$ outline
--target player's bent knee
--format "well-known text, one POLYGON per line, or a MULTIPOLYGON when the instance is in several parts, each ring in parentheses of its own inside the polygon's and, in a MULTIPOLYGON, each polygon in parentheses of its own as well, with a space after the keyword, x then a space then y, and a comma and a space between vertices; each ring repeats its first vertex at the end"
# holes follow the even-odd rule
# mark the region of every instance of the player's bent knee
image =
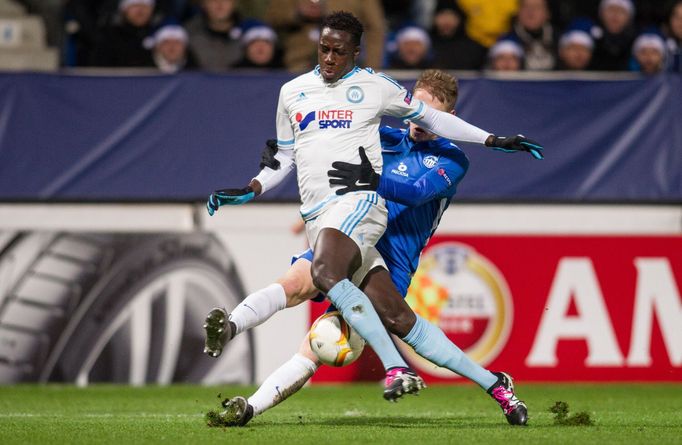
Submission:
POLYGON ((416 321, 416 317, 412 311, 399 310, 397 311, 390 311, 386 314, 380 314, 380 316, 384 325, 389 332, 403 339, 410 332, 416 321))
POLYGON ((318 289, 326 293, 340 281, 346 277, 341 274, 334 272, 327 262, 321 260, 313 262, 312 269, 312 277, 313 285, 318 289))

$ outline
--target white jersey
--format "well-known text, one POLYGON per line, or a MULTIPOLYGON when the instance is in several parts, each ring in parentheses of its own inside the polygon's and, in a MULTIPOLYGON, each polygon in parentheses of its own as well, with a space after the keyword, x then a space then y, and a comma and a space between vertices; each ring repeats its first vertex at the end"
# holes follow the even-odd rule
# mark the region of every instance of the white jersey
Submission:
POLYGON ((394 80, 383 74, 356 67, 334 84, 324 83, 318 68, 302 75, 283 85, 280 91, 277 114, 277 137, 280 150, 294 150, 294 155, 302 204, 301 211, 304 219, 311 219, 325 209, 327 203, 336 198, 335 191, 329 184, 327 173, 333 161, 339 161, 360 164, 358 148, 363 146, 375 171, 381 174, 382 162, 379 129, 382 114, 411 120, 423 117, 425 105, 394 80))

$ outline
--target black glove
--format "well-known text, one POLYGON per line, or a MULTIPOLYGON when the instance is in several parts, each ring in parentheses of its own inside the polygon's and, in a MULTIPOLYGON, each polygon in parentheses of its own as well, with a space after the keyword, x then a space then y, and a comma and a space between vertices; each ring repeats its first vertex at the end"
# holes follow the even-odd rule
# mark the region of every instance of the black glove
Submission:
POLYGON ((260 168, 261 170, 266 167, 276 170, 280 168, 280 161, 274 158, 278 151, 277 141, 274 139, 270 139, 266 141, 266 146, 263 150, 261 157, 260 168))
POLYGON ((489 144, 487 140, 485 146, 491 147, 495 150, 497 150, 509 153, 514 153, 520 151, 524 151, 528 152, 537 159, 543 159, 544 157, 542 152, 543 146, 536 142, 521 135, 515 135, 517 136, 502 137, 493 136, 492 140, 489 144))
POLYGON ((338 161, 332 163, 333 170, 328 170, 329 182, 331 186, 339 185, 345 186, 335 191, 337 195, 342 195, 349 192, 358 191, 368 191, 366 190, 376 191, 379 185, 381 175, 375 172, 365 152, 364 147, 359 147, 359 153, 361 160, 361 164, 354 164, 338 161))

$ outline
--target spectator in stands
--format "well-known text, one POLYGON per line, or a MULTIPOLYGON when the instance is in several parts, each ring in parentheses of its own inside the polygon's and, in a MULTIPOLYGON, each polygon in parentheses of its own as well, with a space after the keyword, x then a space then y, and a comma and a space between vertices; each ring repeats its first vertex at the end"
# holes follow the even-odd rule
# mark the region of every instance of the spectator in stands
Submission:
POLYGON ((665 27, 667 39, 666 41, 668 54, 667 53, 668 69, 673 72, 682 73, 682 0, 677 0, 672 6, 670 11, 668 20, 665 27))
POLYGON ((282 57, 281 51, 277 45, 277 36, 273 29, 263 24, 258 24, 245 30, 241 40, 244 47, 244 58, 234 67, 239 68, 256 68, 279 69, 283 68, 282 57))
POLYGON ((94 61, 94 66, 117 67, 154 67, 151 50, 145 47, 144 42, 153 32, 152 18, 155 4, 155 0, 120 0, 119 7, 123 23, 106 27, 102 32, 96 46, 94 61))
MULTIPOLYGON (((67 34, 66 40, 65 63, 70 66, 83 66, 95 63, 98 57, 95 53, 103 32, 113 27, 122 25, 124 21, 120 6, 120 0, 65 0, 64 13, 64 28, 67 34)), ((150 22, 152 26, 158 26, 166 17, 171 16, 174 10, 172 3, 179 0, 155 0, 154 13, 150 22)), ((42 0, 30 0, 35 3, 42 2, 42 0)))
POLYGON ((558 69, 563 70, 585 70, 589 67, 594 47, 594 43, 592 38, 589 33, 581 30, 572 30, 565 33, 561 38, 559 42, 559 62, 558 69))
POLYGON ((396 50, 391 54, 389 62, 388 68, 393 69, 425 69, 430 67, 430 59, 429 54, 431 43, 430 39, 426 31, 419 27, 415 26, 407 26, 396 33, 395 40, 396 50))
POLYGON ((458 4, 466 16, 466 32, 469 37, 483 46, 488 48, 494 44, 500 36, 509 32, 511 25, 511 20, 515 16, 518 9, 518 0, 458 0, 458 4))
POLYGON ((660 35, 653 33, 646 33, 640 35, 634 42, 632 51, 639 71, 646 75, 654 75, 663 71, 665 67, 665 59, 666 51, 664 39, 660 35))
POLYGON ((189 49, 196 59, 199 68, 216 71, 227 70, 239 62, 243 56, 243 48, 241 44, 244 22, 236 10, 236 0, 200 0, 201 12, 187 22, 185 28, 189 36, 189 49))
POLYGON ((317 63, 317 46, 319 38, 319 25, 323 16, 330 12, 341 10, 351 12, 361 21, 365 28, 364 49, 359 58, 365 61, 363 65, 378 69, 382 68, 384 36, 385 31, 383 10, 380 0, 272 0, 266 12, 266 21, 278 32, 284 52, 284 64, 289 71, 300 72, 312 69, 317 63))
POLYGON ((433 68, 446 69, 477 70, 484 66, 487 49, 467 36, 465 31, 464 16, 457 4, 456 0, 439 0, 433 22, 433 29, 430 35, 432 43, 433 61, 433 68))
POLYGON ((149 39, 148 45, 153 49, 153 59, 156 66, 161 72, 171 74, 187 69, 196 68, 196 64, 193 58, 187 49, 188 36, 184 28, 178 25, 165 25, 157 30, 153 37, 149 39))
POLYGON ((593 56, 593 67, 598 70, 615 71, 628 69, 635 32, 633 23, 634 7, 631 0, 602 0, 599 7, 599 25, 592 29, 592 36, 595 40, 595 50, 593 56))
POLYGON ((490 48, 488 55, 489 59, 490 69, 497 71, 520 71, 523 67, 524 52, 520 44, 512 40, 500 40, 490 48))
POLYGON ((550 20, 550 14, 546 0, 520 0, 518 14, 510 33, 507 38, 519 41, 524 49, 525 59, 525 70, 550 70, 555 68, 557 62, 556 58, 557 34, 550 20))

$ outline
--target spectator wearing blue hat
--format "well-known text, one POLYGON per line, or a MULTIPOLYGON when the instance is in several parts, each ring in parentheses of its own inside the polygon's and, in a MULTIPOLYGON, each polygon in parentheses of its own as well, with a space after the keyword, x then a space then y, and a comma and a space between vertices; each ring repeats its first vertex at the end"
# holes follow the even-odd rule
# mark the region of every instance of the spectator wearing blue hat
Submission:
POLYGON ((677 0, 672 6, 665 28, 667 40, 666 38, 668 67, 669 71, 680 73, 682 73, 682 0, 677 0))
POLYGON ((489 63, 489 68, 494 71, 519 71, 523 69, 524 51, 521 45, 515 41, 507 39, 503 39, 494 44, 490 49, 488 53, 489 63))
POLYGON ((592 37, 586 32, 582 30, 572 30, 563 34, 559 41, 559 60, 558 69, 563 70, 577 71, 588 69, 591 61, 594 48, 594 43, 592 37))
POLYGON ((281 51, 277 44, 277 36, 273 29, 263 24, 258 24, 244 30, 241 42, 244 48, 244 57, 234 68, 283 69, 282 55, 281 51))
POLYGON ((636 35, 633 23, 634 13, 634 6, 631 0, 602 0, 599 7, 599 25, 592 28, 591 33, 595 41, 595 49, 593 57, 593 65, 595 70, 612 71, 628 70, 632 45, 636 35))
POLYGON ((391 69, 425 69, 431 67, 429 53, 431 46, 431 41, 427 32, 423 29, 417 26, 406 26, 397 32, 395 36, 395 50, 390 53, 388 67, 391 69))
POLYGON ((666 52, 665 43, 662 37, 655 33, 644 33, 637 37, 633 45, 632 52, 640 72, 646 75, 654 75, 663 71, 665 67, 665 60, 666 52))

